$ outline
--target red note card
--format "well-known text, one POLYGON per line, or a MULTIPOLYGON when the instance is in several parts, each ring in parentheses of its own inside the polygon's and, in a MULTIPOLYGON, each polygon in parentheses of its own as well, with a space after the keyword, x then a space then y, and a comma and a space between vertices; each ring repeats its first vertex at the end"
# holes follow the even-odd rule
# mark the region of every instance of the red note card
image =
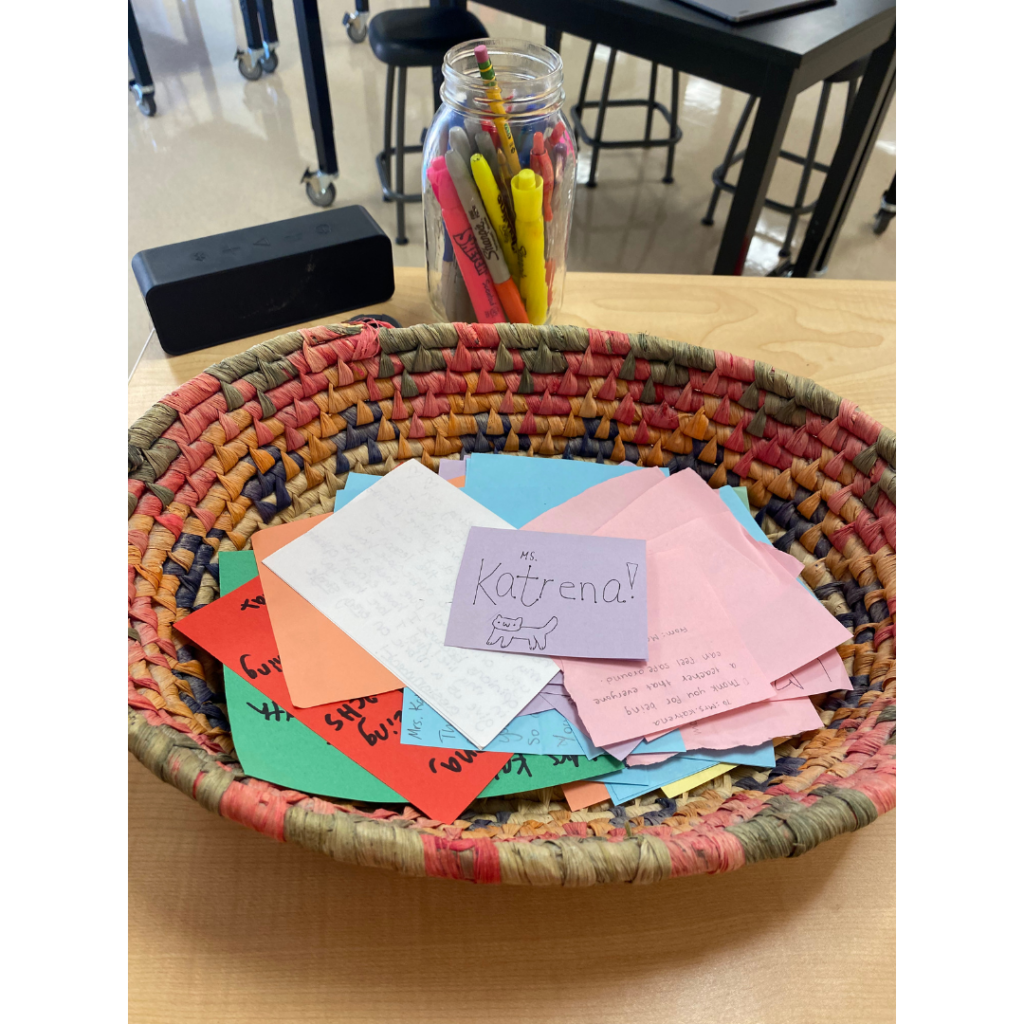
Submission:
POLYGON ((304 708, 295 707, 290 699, 259 577, 176 623, 177 629, 249 681, 274 702, 398 792, 427 816, 450 824, 490 782, 510 758, 511 754, 427 747, 400 743, 403 692, 399 690, 304 708))

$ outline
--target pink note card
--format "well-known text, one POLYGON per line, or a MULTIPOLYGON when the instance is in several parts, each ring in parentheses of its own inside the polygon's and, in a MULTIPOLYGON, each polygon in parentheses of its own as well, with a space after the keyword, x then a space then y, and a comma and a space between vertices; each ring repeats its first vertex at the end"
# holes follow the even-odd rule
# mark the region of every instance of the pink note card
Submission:
POLYGON ((837 651, 831 650, 822 656, 779 679, 774 680, 772 684, 775 691, 772 699, 777 701, 841 690, 851 690, 852 686, 842 660, 837 651))
POLYGON ((772 739, 821 728, 822 722, 814 705, 807 697, 793 699, 775 700, 734 709, 727 712, 682 726, 680 732, 689 752, 699 753, 702 749, 717 750, 729 749, 735 746, 755 746, 772 739))
POLYGON ((559 533, 592 534, 601 526, 645 493, 665 481, 665 475, 658 469, 647 468, 613 477, 589 488, 559 505, 554 507, 522 526, 523 530, 559 533))
POLYGON ((772 680, 779 680, 851 639, 851 633, 793 579, 754 565, 745 554, 726 541, 720 529, 722 520, 709 518, 693 521, 648 542, 649 560, 655 563, 669 553, 685 557, 688 564, 701 570, 708 578, 764 673, 772 680))
POLYGON ((773 693, 770 679, 758 665, 701 569, 694 567, 684 553, 667 552, 648 560, 648 659, 645 663, 562 659, 564 682, 594 743, 601 746, 660 731, 748 704, 769 699, 773 693))

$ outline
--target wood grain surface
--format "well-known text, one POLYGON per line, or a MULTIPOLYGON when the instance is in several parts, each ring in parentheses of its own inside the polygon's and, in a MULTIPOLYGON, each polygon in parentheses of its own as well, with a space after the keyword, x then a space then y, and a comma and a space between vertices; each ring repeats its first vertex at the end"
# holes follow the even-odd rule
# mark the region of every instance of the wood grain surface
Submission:
MULTIPOLYGON (((650 887, 601 887, 576 891, 473 886, 349 866, 291 845, 279 844, 206 811, 129 758, 129 1020, 134 1024, 334 1024, 435 1024, 483 1020, 493 1024, 677 1024, 887 1024, 895 1019, 895 813, 796 859, 752 865, 728 875, 674 880, 650 887)), ((895 284, 870 282, 569 273, 561 322, 652 334, 733 351, 815 379, 895 428, 895 284)), ((129 385, 130 419, 206 366, 263 338, 256 338, 169 360, 152 340, 129 385)), ((429 320, 423 270, 396 268, 396 297, 372 312, 387 312, 405 325, 429 320)))

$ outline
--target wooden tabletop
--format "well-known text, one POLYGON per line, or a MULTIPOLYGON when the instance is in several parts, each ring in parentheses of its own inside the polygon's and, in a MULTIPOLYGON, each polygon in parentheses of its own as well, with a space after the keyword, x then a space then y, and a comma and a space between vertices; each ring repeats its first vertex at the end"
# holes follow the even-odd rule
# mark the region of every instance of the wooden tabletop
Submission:
MULTIPOLYGON (((350 1024, 437 1024, 484 1020, 491 1024, 664 1024, 887 1024, 895 1019, 895 813, 796 859, 752 865, 729 875, 674 880, 649 887, 601 887, 576 891, 472 886, 343 865, 298 847, 277 843, 206 811, 129 758, 129 1020, 134 1024, 350 1024)), ((655 334, 761 359, 820 382, 895 428, 895 283, 569 273, 560 322, 655 334)), ((129 419, 205 367, 258 341, 261 337, 168 359, 152 339, 129 385, 129 419)), ((423 269, 396 268, 396 298, 367 312, 386 312, 405 325, 429 320, 423 269)))

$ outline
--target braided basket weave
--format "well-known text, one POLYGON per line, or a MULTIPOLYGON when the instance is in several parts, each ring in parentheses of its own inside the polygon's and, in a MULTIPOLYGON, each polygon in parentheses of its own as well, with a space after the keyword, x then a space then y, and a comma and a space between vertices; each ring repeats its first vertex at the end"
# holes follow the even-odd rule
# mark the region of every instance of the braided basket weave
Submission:
POLYGON ((868 824, 895 804, 895 435, 831 392, 765 364, 654 337, 571 327, 441 324, 394 329, 373 322, 332 325, 285 334, 211 367, 150 408, 129 430, 129 748, 150 770, 211 810, 273 837, 323 851, 338 860, 476 882, 581 885, 727 871, 764 859, 801 854, 827 839, 868 824), (428 820, 411 807, 374 808, 291 791, 245 776, 238 764, 223 703, 221 667, 174 629, 177 620, 218 598, 217 553, 247 548, 257 528, 329 511, 349 472, 385 473, 410 458, 432 467, 461 451, 591 459, 695 470, 713 486, 746 485, 753 510, 765 509, 763 527, 777 546, 804 561, 803 579, 853 636, 840 650, 854 689, 816 698, 823 727, 783 743, 774 770, 738 769, 675 800, 648 795, 622 808, 607 804, 571 813, 557 788, 514 797, 479 800, 452 826, 428 820))

